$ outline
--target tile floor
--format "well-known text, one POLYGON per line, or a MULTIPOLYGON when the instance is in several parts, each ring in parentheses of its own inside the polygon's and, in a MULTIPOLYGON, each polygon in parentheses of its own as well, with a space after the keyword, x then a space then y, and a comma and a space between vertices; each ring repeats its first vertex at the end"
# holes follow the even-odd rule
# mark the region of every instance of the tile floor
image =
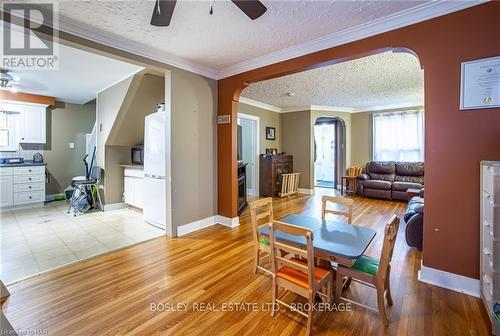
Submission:
POLYGON ((165 231, 154 227, 143 221, 142 214, 128 209, 123 209, 101 212, 90 212, 76 217, 67 214, 67 203, 63 201, 50 203, 42 207, 12 210, 0 213, 0 277, 5 284, 60 266, 150 239, 164 235, 165 231))

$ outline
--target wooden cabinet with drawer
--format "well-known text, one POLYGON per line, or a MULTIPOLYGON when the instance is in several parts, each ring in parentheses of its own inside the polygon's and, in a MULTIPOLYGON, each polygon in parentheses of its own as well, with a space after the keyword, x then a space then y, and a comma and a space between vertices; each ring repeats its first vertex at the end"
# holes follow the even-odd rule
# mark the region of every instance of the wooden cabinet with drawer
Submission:
POLYGON ((293 173, 293 155, 261 155, 260 158, 259 190, 260 196, 273 197, 277 197, 279 192, 281 191, 281 174, 293 173))
POLYGON ((492 323, 492 335, 500 335, 500 324, 493 318, 495 305, 500 303, 500 161, 481 161, 480 219, 479 223, 480 227, 480 293, 492 323))

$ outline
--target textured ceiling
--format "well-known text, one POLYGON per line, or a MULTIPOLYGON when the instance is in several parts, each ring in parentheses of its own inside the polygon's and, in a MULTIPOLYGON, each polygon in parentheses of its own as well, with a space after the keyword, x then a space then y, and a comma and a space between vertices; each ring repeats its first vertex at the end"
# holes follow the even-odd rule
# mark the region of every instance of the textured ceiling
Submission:
MULTIPOLYGON (((64 102, 82 104, 87 102, 96 98, 96 93, 101 90, 143 69, 142 67, 84 51, 60 44, 58 47, 59 67, 57 71, 40 71, 8 69, 11 70, 10 74, 16 77, 20 84, 13 85, 21 92, 50 96, 64 102)), ((23 40, 25 35, 16 31, 11 31, 14 40, 23 40)))
POLYGON ((278 1, 262 0, 269 10, 260 18, 252 22, 233 4, 227 1, 214 1, 214 15, 208 15, 210 1, 178 1, 169 27, 154 27, 149 24, 155 1, 94 1, 59 1, 59 13, 68 19, 108 34, 119 35, 135 42, 143 44, 187 61, 216 69, 221 69, 256 57, 265 55, 375 20, 416 6, 426 1, 278 1))
POLYGON ((314 105, 350 108, 357 110, 362 110, 366 108, 417 105, 423 105, 423 72, 416 57, 407 53, 398 53, 387 52, 304 72, 281 77, 252 84, 242 92, 241 96, 286 109, 314 105), (293 96, 287 96, 291 92, 296 94, 293 96))

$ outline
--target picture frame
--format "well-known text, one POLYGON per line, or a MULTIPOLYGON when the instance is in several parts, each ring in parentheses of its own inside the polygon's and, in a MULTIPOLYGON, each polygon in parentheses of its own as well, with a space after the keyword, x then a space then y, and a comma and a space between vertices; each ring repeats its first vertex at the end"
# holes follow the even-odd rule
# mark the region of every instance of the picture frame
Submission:
POLYGON ((276 131, 275 127, 266 127, 266 140, 276 140, 276 131))
POLYGON ((468 110, 494 108, 500 108, 500 56, 493 57, 463 62, 461 64, 460 102, 460 110, 468 110))

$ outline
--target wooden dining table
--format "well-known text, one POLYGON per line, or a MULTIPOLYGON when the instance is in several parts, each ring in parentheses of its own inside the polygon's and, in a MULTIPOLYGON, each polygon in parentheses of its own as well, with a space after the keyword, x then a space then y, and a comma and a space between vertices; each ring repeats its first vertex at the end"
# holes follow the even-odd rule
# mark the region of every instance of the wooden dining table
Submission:
MULTIPOLYGON (((377 233, 372 229, 359 226, 338 221, 328 220, 324 220, 308 216, 292 214, 278 219, 278 221, 309 229, 313 232, 313 244, 315 256, 323 260, 332 261, 345 266, 350 267, 362 256, 377 233)), ((300 248, 306 248, 306 241, 304 236, 296 236, 279 231, 276 231, 275 238, 300 248)), ((259 229, 260 235, 269 236, 269 228, 266 224, 259 229)))

